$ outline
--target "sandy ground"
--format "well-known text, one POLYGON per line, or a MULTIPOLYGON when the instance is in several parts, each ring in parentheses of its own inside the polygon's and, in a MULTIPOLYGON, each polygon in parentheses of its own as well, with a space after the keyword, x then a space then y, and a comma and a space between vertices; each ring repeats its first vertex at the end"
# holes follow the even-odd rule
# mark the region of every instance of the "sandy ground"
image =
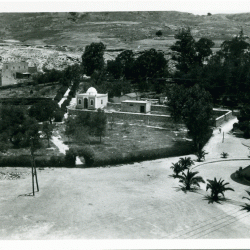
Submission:
MULTIPOLYGON (((180 158, 171 158, 132 164, 101 168, 72 169, 60 168, 47 168, 38 171, 40 190, 35 197, 27 195, 31 192, 31 175, 26 175, 19 179, 13 180, 4 179, 0 181, 0 239, 187 239, 223 239, 250 238, 250 213, 241 210, 241 206, 245 200, 241 200, 246 190, 250 191, 250 187, 239 184, 231 180, 230 175, 241 166, 245 167, 250 163, 247 159, 248 149, 242 145, 241 140, 228 132, 235 121, 230 121, 221 128, 225 133, 225 139, 222 144, 222 136, 217 129, 205 149, 209 152, 205 161, 221 160, 220 153, 224 151, 229 153, 229 158, 237 158, 246 160, 220 162, 200 165, 196 164, 196 168, 204 179, 224 178, 236 192, 229 191, 225 193, 227 200, 220 203, 210 203, 206 196, 206 184, 202 184, 200 190, 185 193, 180 189, 178 180, 171 177, 172 171, 170 167, 172 162, 176 162, 180 158)), ((190 156, 195 160, 195 156, 190 156)), ((26 168, 26 172, 31 170, 26 168)))

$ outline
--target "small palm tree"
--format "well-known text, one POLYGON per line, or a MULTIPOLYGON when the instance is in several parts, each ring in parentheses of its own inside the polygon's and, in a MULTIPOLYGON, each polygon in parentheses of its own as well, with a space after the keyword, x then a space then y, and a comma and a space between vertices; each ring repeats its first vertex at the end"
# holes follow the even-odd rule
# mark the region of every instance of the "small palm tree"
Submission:
POLYGON ((186 157, 184 158, 180 158, 179 162, 181 166, 183 169, 183 170, 188 169, 193 165, 194 165, 193 159, 192 161, 190 157, 186 157))
POLYGON ((198 162, 202 162, 200 161, 205 160, 205 155, 209 153, 205 152, 205 150, 200 149, 196 152, 197 160, 198 162))
POLYGON ((184 171, 183 170, 183 169, 179 162, 175 163, 172 163, 171 169, 173 169, 173 171, 175 174, 174 178, 175 177, 178 177, 180 172, 184 171))
POLYGON ((187 173, 182 172, 182 176, 178 176, 179 180, 179 182, 183 183, 184 185, 185 190, 189 190, 193 187, 191 186, 196 186, 200 187, 199 183, 205 183, 205 182, 201 176, 195 176, 199 173, 198 171, 194 172, 192 172, 188 169, 187 168, 187 173))
POLYGON ((222 158, 227 158, 229 154, 225 152, 222 152, 221 155, 222 158))
MULTIPOLYGON (((250 204, 248 203, 249 204, 245 203, 246 204, 241 207, 243 207, 243 211, 244 210, 250 211, 250 204)), ((250 198, 246 197, 242 197, 242 199, 246 199, 250 201, 250 198)), ((250 196, 250 192, 248 191, 246 191, 249 196, 250 196)))
POLYGON ((219 200, 219 194, 222 194, 224 197, 224 192, 229 190, 233 191, 235 190, 229 187, 225 187, 230 183, 222 183, 225 181, 220 179, 218 182, 216 178, 213 179, 215 180, 208 180, 207 179, 208 183, 206 187, 206 192, 209 189, 211 189, 211 196, 212 200, 217 201, 219 200))

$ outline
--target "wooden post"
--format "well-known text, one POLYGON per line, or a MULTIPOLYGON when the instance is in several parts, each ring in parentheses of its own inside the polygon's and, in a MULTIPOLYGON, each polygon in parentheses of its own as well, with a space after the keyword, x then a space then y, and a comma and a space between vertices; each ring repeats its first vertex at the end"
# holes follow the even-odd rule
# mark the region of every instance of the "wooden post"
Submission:
POLYGON ((34 177, 33 164, 32 165, 32 186, 33 196, 35 196, 34 187, 34 177))
POLYGON ((34 165, 33 163, 34 169, 34 173, 36 180, 37 192, 39 192, 38 180, 37 175, 36 166, 34 156, 33 159, 34 165))
POLYGON ((222 143, 224 143, 224 133, 223 131, 223 136, 222 143))

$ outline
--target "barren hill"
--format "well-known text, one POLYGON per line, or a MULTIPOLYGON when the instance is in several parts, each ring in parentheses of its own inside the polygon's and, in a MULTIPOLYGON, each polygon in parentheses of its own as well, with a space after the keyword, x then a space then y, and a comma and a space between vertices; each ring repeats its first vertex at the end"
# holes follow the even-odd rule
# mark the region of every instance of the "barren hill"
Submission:
POLYGON ((245 35, 250 36, 250 13, 234 14, 198 15, 188 13, 173 11, 165 11, 161 12, 118 12, 58 13, 0 13, 0 31, 1 37, 0 52, 0 56, 4 57, 13 56, 34 57, 39 63, 41 67, 46 62, 47 58, 54 60, 59 56, 68 58, 60 64, 65 64, 69 57, 74 59, 71 63, 80 58, 85 46, 93 42, 98 42, 102 41, 107 47, 106 59, 111 59, 117 53, 116 50, 127 49, 139 50, 151 48, 160 49, 167 52, 169 48, 174 42, 174 36, 180 27, 190 27, 195 38, 206 37, 213 39, 215 43, 215 49, 218 48, 222 41, 230 38, 234 35, 238 34, 242 26, 245 35), (155 33, 159 30, 163 31, 162 37, 157 37, 155 33), (43 59, 40 60, 40 54, 43 59))

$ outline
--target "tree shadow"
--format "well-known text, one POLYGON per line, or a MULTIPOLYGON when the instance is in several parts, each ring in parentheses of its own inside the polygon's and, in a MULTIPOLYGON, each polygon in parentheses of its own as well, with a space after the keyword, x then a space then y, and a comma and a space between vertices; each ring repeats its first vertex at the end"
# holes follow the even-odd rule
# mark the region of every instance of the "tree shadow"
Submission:
POLYGON ((185 193, 186 194, 188 192, 198 193, 199 192, 197 191, 201 189, 197 187, 193 187, 189 189, 191 190, 187 190, 185 186, 181 185, 178 186, 180 187, 174 187, 175 190, 176 188, 176 192, 180 192, 181 191, 185 193))
POLYGON ((245 205, 241 205, 242 209, 240 210, 247 210, 245 211, 250 212, 250 204, 245 203, 245 205))
POLYGON ((213 204, 214 202, 222 205, 223 204, 230 201, 230 199, 223 197, 219 197, 217 201, 216 201, 209 195, 205 195, 207 196, 204 196, 203 200, 207 200, 209 205, 211 203, 213 204))

